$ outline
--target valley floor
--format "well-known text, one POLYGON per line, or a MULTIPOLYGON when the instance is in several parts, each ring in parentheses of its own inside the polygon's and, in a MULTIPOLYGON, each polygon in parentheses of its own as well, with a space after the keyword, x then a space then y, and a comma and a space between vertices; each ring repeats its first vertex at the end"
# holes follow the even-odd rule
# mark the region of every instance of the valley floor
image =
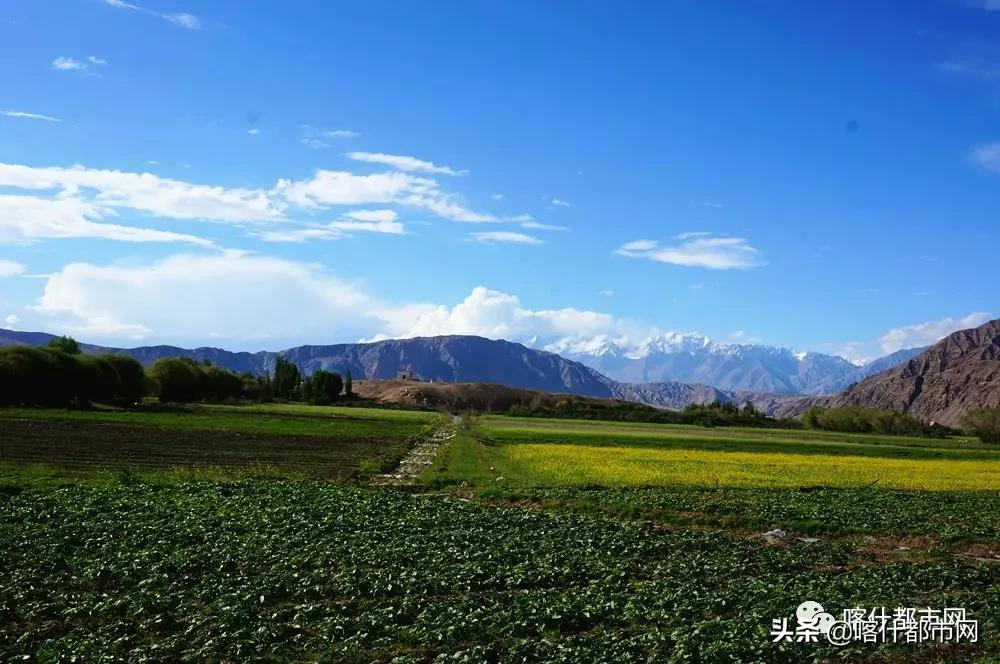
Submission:
POLYGON ((456 424, 435 414, 348 408, 268 407, 195 407, 190 413, 6 410, 0 416, 0 661, 65 661, 476 662, 997 662, 1000 647, 1000 507, 995 452, 977 443, 772 431, 468 417, 456 424), (964 607, 979 626, 978 639, 954 644, 774 643, 772 620, 790 618, 805 600, 819 601, 832 614, 851 607, 964 607), (382 448, 404 449, 444 427, 455 430, 418 486, 405 491, 356 484, 382 448), (176 439, 175 469, 146 462, 169 446, 176 439), (344 472, 332 473, 307 459, 339 459, 344 472), (76 447, 87 453, 87 464, 63 464, 76 447), (113 445, 100 447, 92 428, 101 428, 113 445), (158 436, 142 447, 135 430, 158 436), (268 464, 253 465, 255 455, 266 452, 268 464), (824 477, 821 468, 846 463, 824 477), (220 450, 209 464, 205 449, 220 450))

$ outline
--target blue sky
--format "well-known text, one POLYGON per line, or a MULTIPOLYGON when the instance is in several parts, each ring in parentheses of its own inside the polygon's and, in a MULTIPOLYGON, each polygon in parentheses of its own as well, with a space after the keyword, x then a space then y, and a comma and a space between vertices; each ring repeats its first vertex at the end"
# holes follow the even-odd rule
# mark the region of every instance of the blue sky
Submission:
POLYGON ((700 333, 719 341, 760 342, 863 358, 933 339, 997 314, 996 258, 1000 229, 1000 8, 996 0, 844 3, 754 2, 741 3, 455 2, 262 3, 148 0, 12 0, 0 10, 0 276, 0 326, 69 333, 96 342, 206 344, 249 349, 450 332, 510 338, 560 350, 580 349, 610 338, 633 347, 650 335, 673 331, 700 333))

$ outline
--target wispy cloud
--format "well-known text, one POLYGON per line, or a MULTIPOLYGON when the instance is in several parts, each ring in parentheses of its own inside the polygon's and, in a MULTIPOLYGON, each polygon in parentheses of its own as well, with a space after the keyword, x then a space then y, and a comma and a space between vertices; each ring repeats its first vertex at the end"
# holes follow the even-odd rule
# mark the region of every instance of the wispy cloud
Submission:
POLYGON ((520 224, 522 228, 533 230, 558 231, 568 231, 571 229, 565 226, 541 223, 536 221, 527 221, 520 224))
POLYGON ((969 152, 969 159, 980 166, 989 170, 1000 171, 1000 142, 977 145, 969 152))
POLYGON ((302 137, 299 139, 301 144, 313 149, 325 149, 331 146, 328 140, 348 139, 358 137, 359 133, 351 130, 343 129, 325 130, 309 125, 301 125, 302 137))
POLYGON ((457 176, 469 174, 467 170, 456 170, 446 166, 440 166, 428 161, 409 156, 364 152, 350 152, 345 155, 352 160, 386 165, 401 171, 410 172, 419 172, 457 176))
POLYGON ((599 290, 599 294, 606 297, 611 297, 615 295, 615 291, 609 289, 599 290))
POLYGON ((662 245, 656 240, 636 240, 625 244, 618 248, 615 253, 632 258, 639 258, 688 267, 699 267, 718 270, 735 269, 750 269, 764 265, 760 252, 743 238, 683 234, 679 242, 671 245, 662 245))
POLYGON ((991 314, 984 312, 974 312, 962 318, 956 319, 950 317, 891 329, 878 339, 882 352, 888 354, 902 349, 926 346, 935 343, 955 331, 976 327, 990 320, 991 314))
POLYGON ((969 5, 989 11, 1000 11, 1000 0, 968 0, 969 5))
POLYGON ((51 116, 15 110, 6 110, 0 111, 0 115, 13 118, 18 118, 38 120, 50 122, 61 122, 61 120, 51 116))
POLYGON ((491 231, 489 232, 482 232, 472 233, 468 236, 472 241, 484 243, 531 245, 536 245, 543 244, 544 241, 533 236, 516 232, 504 231, 491 231))
POLYGON ((87 61, 92 64, 99 65, 106 65, 108 60, 92 55, 87 57, 87 61))
POLYGON ((58 70, 70 71, 71 70, 82 70, 87 68, 87 64, 70 57, 62 56, 54 59, 51 64, 52 68, 58 70))
POLYGON ((491 197, 492 199, 497 201, 501 201, 504 199, 504 195, 499 193, 495 193, 497 194, 492 194, 491 197))
POLYGON ((198 18, 194 15, 186 12, 172 13, 163 13, 121 0, 103 0, 104 4, 118 9, 134 11, 157 17, 167 21, 179 27, 191 30, 196 30, 200 28, 201 24, 198 18))
POLYGON ((21 274, 25 271, 25 267, 23 264, 13 261, 4 259, 0 259, 0 278, 12 277, 21 274))
POLYGON ((252 128, 247 130, 247 134, 252 135, 256 135, 260 134, 260 129, 256 128, 252 128))
POLYGON ((562 200, 558 198, 553 198, 551 201, 551 205, 559 207, 572 207, 572 204, 566 201, 562 200))

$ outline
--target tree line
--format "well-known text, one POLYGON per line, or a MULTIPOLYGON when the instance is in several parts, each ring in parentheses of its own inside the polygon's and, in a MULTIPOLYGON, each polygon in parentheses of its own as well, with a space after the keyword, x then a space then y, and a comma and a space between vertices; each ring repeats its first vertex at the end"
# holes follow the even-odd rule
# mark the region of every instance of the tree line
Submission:
POLYGON ((52 339, 47 347, 15 346, 0 348, 0 405, 87 406, 95 402, 123 406, 135 405, 145 396, 157 396, 162 402, 233 401, 246 400, 260 402, 282 400, 326 404, 354 398, 351 372, 340 373, 320 370, 304 378, 298 367, 282 358, 277 358, 273 377, 233 372, 205 360, 201 362, 185 357, 160 358, 147 371, 135 358, 114 354, 84 355, 77 342, 68 336, 52 339))

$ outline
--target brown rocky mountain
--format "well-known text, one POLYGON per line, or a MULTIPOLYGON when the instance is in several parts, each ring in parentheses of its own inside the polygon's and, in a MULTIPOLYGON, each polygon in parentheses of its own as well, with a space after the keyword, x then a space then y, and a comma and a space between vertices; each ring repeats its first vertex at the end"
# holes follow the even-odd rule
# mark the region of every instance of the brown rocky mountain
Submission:
POLYGON ((1000 318, 976 328, 955 332, 903 364, 867 378, 830 397, 790 399, 779 405, 775 412, 779 416, 792 416, 800 414, 811 405, 832 406, 856 405, 904 411, 924 421, 933 421, 952 426, 959 425, 965 412, 978 407, 1000 407, 1000 318))

